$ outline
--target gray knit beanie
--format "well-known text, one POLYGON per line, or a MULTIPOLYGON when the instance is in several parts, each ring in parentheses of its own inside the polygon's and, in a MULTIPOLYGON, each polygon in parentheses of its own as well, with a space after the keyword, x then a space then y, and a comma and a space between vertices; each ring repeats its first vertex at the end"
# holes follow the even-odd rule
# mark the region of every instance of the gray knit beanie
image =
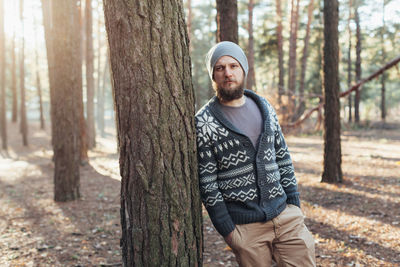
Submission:
POLYGON ((245 54, 241 48, 237 44, 228 41, 224 41, 217 44, 210 49, 206 56, 206 63, 207 67, 211 80, 213 80, 213 73, 214 67, 219 58, 223 56, 230 56, 237 60, 240 64, 244 72, 246 79, 248 72, 248 68, 249 70, 247 58, 245 54))

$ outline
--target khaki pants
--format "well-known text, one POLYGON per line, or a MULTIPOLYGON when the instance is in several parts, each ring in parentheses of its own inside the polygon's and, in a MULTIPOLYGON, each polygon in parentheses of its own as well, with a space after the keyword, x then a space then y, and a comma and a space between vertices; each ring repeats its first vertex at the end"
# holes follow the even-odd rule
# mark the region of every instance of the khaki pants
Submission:
POLYGON ((313 237, 304 224, 304 217, 300 208, 294 205, 289 204, 283 212, 278 216, 270 221, 265 222, 237 225, 233 233, 232 240, 232 249, 235 254, 236 259, 241 267, 263 267, 271 266, 272 262, 272 258, 277 262, 278 266, 292 266, 301 267, 316 266, 315 259, 315 250, 313 237))

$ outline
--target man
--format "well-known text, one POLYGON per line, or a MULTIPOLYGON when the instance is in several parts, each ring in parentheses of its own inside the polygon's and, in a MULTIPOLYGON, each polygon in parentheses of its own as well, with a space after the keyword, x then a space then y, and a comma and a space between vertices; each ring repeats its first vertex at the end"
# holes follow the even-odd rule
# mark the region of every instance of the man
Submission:
POLYGON ((279 266, 296 266, 300 267, 315 266, 314 239, 304 224, 292 161, 274 110, 267 100, 244 88, 244 83, 249 70, 246 56, 239 46, 230 42, 221 42, 211 48, 206 57, 207 68, 216 94, 196 115, 196 126, 199 168, 200 190, 203 202, 215 227, 232 249, 240 266, 262 267, 271 265, 273 258, 279 266))

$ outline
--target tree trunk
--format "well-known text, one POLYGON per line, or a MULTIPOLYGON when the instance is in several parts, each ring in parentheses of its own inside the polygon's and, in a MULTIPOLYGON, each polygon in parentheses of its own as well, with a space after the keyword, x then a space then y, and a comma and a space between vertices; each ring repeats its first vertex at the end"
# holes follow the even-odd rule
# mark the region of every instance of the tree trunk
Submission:
MULTIPOLYGON (((83 92, 82 89, 79 93, 79 98, 80 100, 78 104, 79 113, 80 131, 80 161, 83 166, 89 161, 88 154, 88 144, 87 127, 87 123, 85 119, 85 112, 83 100, 83 92)), ((83 18, 84 16, 82 10, 82 1, 78 0, 78 23, 76 23, 79 46, 78 56, 80 61, 80 70, 82 73, 83 55, 87 53, 85 53, 85 31, 83 25, 83 18)), ((79 78, 82 80, 82 76, 79 78)), ((82 81, 80 82, 82 85, 82 81)))
POLYGON ((294 114, 295 103, 296 85, 297 63, 297 36, 298 24, 299 4, 300 0, 296 0, 296 5, 294 1, 295 0, 291 0, 291 16, 290 29, 289 52, 288 75, 288 87, 290 95, 289 96, 289 111, 290 115, 294 114))
POLYGON ((13 123, 17 122, 18 108, 18 98, 17 87, 16 66, 16 54, 15 47, 16 49, 15 40, 15 26, 14 28, 12 41, 11 50, 12 48, 11 55, 12 59, 11 60, 11 81, 12 101, 12 121, 13 123))
POLYGON ((53 1, 49 0, 41 0, 42 5, 43 21, 45 37, 47 57, 48 69, 49 83, 50 105, 51 132, 52 140, 52 144, 54 147, 53 140, 53 133, 55 132, 54 127, 55 127, 54 118, 54 112, 57 107, 55 106, 54 101, 54 94, 53 92, 55 88, 55 72, 54 74, 55 66, 54 68, 55 63, 53 47, 53 34, 54 36, 53 30, 54 26, 52 23, 53 18, 52 9, 53 1))
POLYGON ((249 22, 248 27, 249 40, 248 41, 248 56, 249 70, 247 78, 247 89, 252 90, 254 86, 254 91, 256 91, 255 77, 254 58, 254 47, 253 26, 253 18, 254 0, 249 0, 248 7, 249 22))
POLYGON ((7 148, 7 130, 6 109, 6 88, 5 71, 6 65, 5 54, 6 56, 5 49, 5 44, 4 21, 4 9, 3 0, 0 0, 0 84, 1 94, 0 99, 1 99, 0 122, 1 132, 2 144, 2 148, 6 150, 7 148))
MULTIPOLYGON (((102 77, 105 72, 102 72, 101 68, 102 50, 102 46, 101 29, 103 25, 100 16, 102 16, 101 12, 103 12, 101 7, 101 3, 99 2, 98 10, 97 10, 99 15, 98 19, 97 32, 98 41, 97 58, 97 82, 96 86, 97 90, 96 97, 97 95, 97 102, 96 115, 97 127, 98 131, 100 131, 102 137, 104 137, 104 91, 102 86, 101 85, 102 77)), ((106 68, 107 64, 105 61, 105 66, 106 68)), ((106 69, 103 70, 106 71, 106 69)))
POLYGON ((187 8, 188 12, 187 19, 187 29, 189 41, 189 51, 191 51, 191 47, 190 43, 192 39, 192 32, 191 34, 192 28, 192 5, 191 0, 187 0, 187 8))
POLYGON ((278 56, 279 75, 278 88, 278 103, 281 108, 282 102, 282 96, 284 93, 284 71, 283 50, 283 37, 282 32, 283 28, 282 23, 282 17, 281 2, 280 0, 276 0, 277 23, 277 34, 278 56))
MULTIPOLYGON (((352 43, 351 38, 352 40, 352 33, 351 29, 350 24, 352 17, 352 12, 351 14, 352 6, 352 2, 353 1, 349 0, 349 9, 348 26, 347 24, 348 30, 348 61, 347 59, 348 67, 347 71, 348 73, 348 88, 352 87, 351 86, 352 80, 352 61, 351 57, 352 43)), ((349 94, 348 99, 348 109, 349 107, 348 120, 350 122, 352 122, 352 94, 349 94)))
MULTIPOLYGON (((386 90, 385 85, 386 75, 384 72, 381 77, 381 117, 382 121, 385 121, 386 117, 386 107, 385 92, 386 90)), ((386 29, 385 24, 385 8, 386 0, 384 0, 383 3, 382 10, 383 8, 382 17, 382 27, 381 34, 382 54, 382 63, 383 65, 386 61, 386 57, 385 44, 384 34, 386 29)))
POLYGON ((324 0, 324 65, 323 69, 324 73, 324 98, 325 102, 324 107, 325 114, 324 125, 324 168, 322 176, 322 182, 334 183, 338 183, 342 182, 341 155, 340 126, 340 107, 339 94, 340 90, 339 86, 338 65, 339 50, 338 37, 338 0, 324 0))
MULTIPOLYGON (((357 38, 356 45, 356 64, 355 68, 356 74, 356 81, 359 82, 361 78, 362 74, 361 65, 361 42, 362 44, 361 36, 360 21, 358 11, 359 4, 357 3, 356 2, 355 8, 355 12, 356 32, 356 40, 357 38)), ((356 90, 354 107, 355 113, 355 122, 358 124, 360 121, 360 116, 359 107, 361 95, 360 87, 360 89, 356 90)))
POLYGON ((51 6, 53 31, 52 45, 54 60, 53 64, 54 70, 53 107, 53 143, 55 170, 54 175, 54 197, 56 201, 66 201, 76 199, 80 197, 80 177, 79 173, 80 153, 80 111, 79 106, 82 101, 82 74, 80 52, 79 21, 77 3, 75 0, 59 0, 51 6))
POLYGON ((38 96, 39 102, 40 122, 40 127, 43 131, 45 128, 45 123, 43 111, 42 91, 40 77, 40 73, 39 68, 40 70, 39 59, 38 48, 37 41, 37 37, 36 39, 37 34, 36 27, 37 29, 38 25, 36 22, 36 18, 34 18, 34 26, 35 46, 35 54, 36 74, 36 83, 38 96))
POLYGON ((96 137, 95 133, 94 110, 94 79, 93 74, 94 70, 93 41, 92 30, 93 32, 92 19, 92 0, 86 0, 85 6, 86 36, 86 75, 87 97, 87 126, 88 144, 88 148, 91 149, 95 147, 96 143, 95 137, 96 137))
POLYGON ((99 107, 98 119, 99 123, 99 128, 102 137, 105 137, 105 91, 106 87, 107 77, 109 74, 110 65, 109 64, 110 59, 109 58, 109 52, 107 48, 107 50, 106 59, 104 63, 104 67, 102 77, 102 85, 100 89, 98 97, 99 107))
POLYGON ((314 0, 310 0, 310 2, 308 8, 308 19, 306 29, 306 35, 304 40, 304 44, 303 53, 301 61, 301 70, 300 81, 299 90, 300 98, 299 105, 298 107, 293 121, 295 121, 302 116, 305 110, 304 90, 305 76, 307 67, 308 51, 309 42, 310 36, 310 27, 313 16, 314 4, 314 0))
POLYGON ((104 6, 109 45, 114 88, 120 156, 120 167, 122 179, 121 198, 121 216, 122 236, 121 243, 124 266, 202 266, 202 255, 201 204, 198 189, 196 144, 193 118, 194 110, 194 94, 191 78, 191 65, 188 47, 188 39, 181 0, 164 1, 126 0, 104 0, 104 6))
POLYGON ((20 0, 20 19, 22 28, 21 33, 22 31, 21 38, 21 42, 20 63, 20 95, 21 99, 20 106, 21 119, 20 124, 20 131, 22 135, 23 140, 23 144, 24 146, 28 146, 28 137, 27 139, 28 132, 27 119, 25 98, 25 68, 24 63, 25 59, 24 50, 24 30, 23 11, 23 7, 24 1, 20 0))
POLYGON ((223 41, 230 41, 238 44, 238 21, 237 17, 238 15, 237 0, 232 0, 228 1, 224 0, 216 0, 217 15, 216 18, 217 28, 216 37, 217 43, 223 41))

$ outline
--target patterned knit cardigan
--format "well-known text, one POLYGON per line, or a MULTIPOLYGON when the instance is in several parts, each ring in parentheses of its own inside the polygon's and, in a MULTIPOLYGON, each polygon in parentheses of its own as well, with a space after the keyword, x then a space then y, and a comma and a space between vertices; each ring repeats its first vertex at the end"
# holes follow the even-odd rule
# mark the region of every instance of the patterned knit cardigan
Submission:
POLYGON ((195 116, 197 137, 199 182, 202 200, 217 231, 224 237, 234 230, 236 224, 244 224, 271 220, 280 214, 289 203, 300 207, 299 195, 293 165, 275 111, 267 100, 248 90, 245 90, 245 95, 252 98, 260 109, 264 122, 257 149, 253 145, 250 139, 229 122, 218 107, 217 98, 213 97, 195 116))

